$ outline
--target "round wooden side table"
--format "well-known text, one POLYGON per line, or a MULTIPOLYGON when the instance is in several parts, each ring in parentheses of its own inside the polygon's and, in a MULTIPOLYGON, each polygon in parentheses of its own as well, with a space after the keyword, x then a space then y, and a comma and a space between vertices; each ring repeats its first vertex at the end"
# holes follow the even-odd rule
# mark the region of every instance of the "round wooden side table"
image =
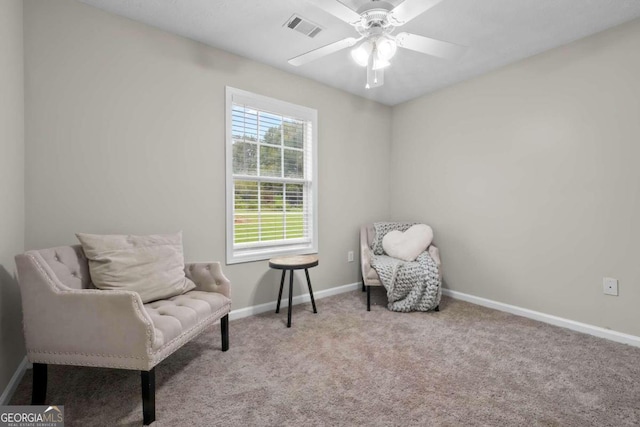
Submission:
POLYGON ((294 270, 304 269, 310 296, 313 308, 313 312, 317 313, 314 297, 309 276, 308 269, 317 266, 319 263, 317 255, 303 255, 299 256, 289 256, 273 258, 269 260, 269 267, 282 270, 281 280, 278 298, 277 302, 276 313, 279 313, 280 305, 286 272, 290 272, 288 304, 288 316, 287 327, 291 327, 292 307, 292 294, 294 270))

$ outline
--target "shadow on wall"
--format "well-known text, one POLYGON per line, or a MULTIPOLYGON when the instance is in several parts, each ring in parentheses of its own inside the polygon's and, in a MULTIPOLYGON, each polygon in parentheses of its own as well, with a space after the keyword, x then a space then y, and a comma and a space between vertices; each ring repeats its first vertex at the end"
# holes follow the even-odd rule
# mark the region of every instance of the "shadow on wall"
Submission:
MULTIPOLYGON (((254 289, 250 305, 258 305, 266 303, 276 302, 277 300, 282 274, 282 270, 278 270, 269 268, 258 280, 254 289)), ((308 292, 306 277, 303 270, 296 270, 294 274, 293 293, 294 297, 300 295, 307 294, 308 292)), ((283 304, 287 301, 288 297, 289 283, 290 277, 287 271, 282 296, 283 304)), ((310 278, 313 286, 313 277, 310 278)), ((309 270, 311 276, 313 270, 309 270)), ((314 293, 315 296, 315 288, 314 293)))
POLYGON ((15 368, 26 352, 24 342, 22 327, 22 321, 21 298, 17 280, 15 276, 11 275, 3 265, 0 265, 0 347, 2 351, 0 354, 0 359, 4 368, 15 368))
POLYGON ((241 59, 237 56, 207 45, 201 42, 181 37, 163 32, 160 33, 146 32, 136 32, 136 39, 139 41, 144 41, 148 47, 168 60, 175 63, 180 63, 195 64, 204 69, 217 70, 226 74, 236 74, 246 61, 241 59))
MULTIPOLYGON (((277 300, 278 293, 281 276, 281 271, 269 268, 268 268, 256 283, 251 299, 250 305, 254 306, 265 303, 269 303, 277 300)), ((283 290, 283 296, 289 294, 283 290)), ((287 276, 287 282, 288 280, 288 274, 287 276)))

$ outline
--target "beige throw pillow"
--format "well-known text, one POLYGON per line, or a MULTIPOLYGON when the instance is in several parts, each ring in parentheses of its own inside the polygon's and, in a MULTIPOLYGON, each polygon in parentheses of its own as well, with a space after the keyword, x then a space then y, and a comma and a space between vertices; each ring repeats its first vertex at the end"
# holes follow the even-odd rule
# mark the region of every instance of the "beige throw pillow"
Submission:
POLYGON ((185 277, 182 243, 182 232, 173 234, 141 236, 129 235, 100 235, 80 233, 76 234, 89 261, 90 275, 93 283, 97 288, 105 290, 129 290, 137 292, 144 303, 167 298, 184 293, 195 288, 195 284, 189 279, 185 277))

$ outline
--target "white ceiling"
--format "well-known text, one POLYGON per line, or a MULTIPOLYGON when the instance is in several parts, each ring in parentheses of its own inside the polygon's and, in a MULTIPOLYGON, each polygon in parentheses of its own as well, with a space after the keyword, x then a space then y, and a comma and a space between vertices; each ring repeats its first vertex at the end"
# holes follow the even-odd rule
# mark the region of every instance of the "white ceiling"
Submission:
MULTIPOLYGON (((347 49, 300 67, 288 65, 288 59, 316 48, 357 34, 351 26, 315 6, 312 0, 80 0, 85 3, 204 43, 326 84, 389 105, 394 105, 473 77, 521 59, 584 37, 640 16, 640 0, 445 0, 401 28, 405 31, 468 46, 466 54, 458 61, 448 61, 401 49, 392 60, 392 65, 386 70, 384 87, 365 90, 366 71, 353 62, 347 49), (318 24, 325 29, 312 39, 283 26, 294 12, 318 24)), ((355 11, 371 0, 341 0, 355 11)), ((403 0, 387 0, 396 6, 403 0)))

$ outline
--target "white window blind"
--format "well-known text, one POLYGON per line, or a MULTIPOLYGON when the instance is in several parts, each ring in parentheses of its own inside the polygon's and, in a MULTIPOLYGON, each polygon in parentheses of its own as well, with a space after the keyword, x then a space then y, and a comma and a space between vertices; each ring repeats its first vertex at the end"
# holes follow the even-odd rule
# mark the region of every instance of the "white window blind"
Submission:
POLYGON ((232 263, 265 259, 275 255, 317 252, 316 177, 316 132, 317 111, 228 87, 227 94, 227 262, 232 263))

